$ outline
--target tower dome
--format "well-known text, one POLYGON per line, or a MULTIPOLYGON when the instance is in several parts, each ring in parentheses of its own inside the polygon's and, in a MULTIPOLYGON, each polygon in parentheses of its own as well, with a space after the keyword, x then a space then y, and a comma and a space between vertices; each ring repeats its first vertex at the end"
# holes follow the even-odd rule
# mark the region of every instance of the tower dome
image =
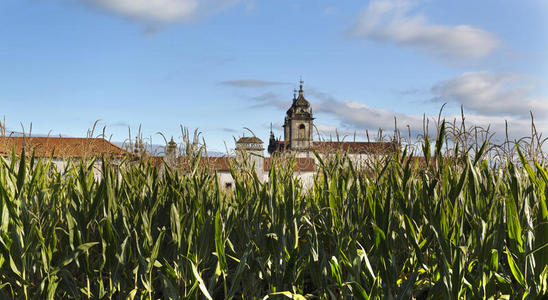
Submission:
POLYGON ((304 97, 303 84, 304 83, 301 79, 300 83, 300 87, 298 91, 298 97, 296 94, 297 91, 295 90, 293 101, 291 106, 287 112, 287 117, 292 118, 312 118, 312 114, 310 102, 304 97))
POLYGON ((242 137, 236 141, 236 150, 244 150, 249 152, 252 151, 260 151, 264 150, 263 145, 263 141, 254 135, 253 137, 242 137))

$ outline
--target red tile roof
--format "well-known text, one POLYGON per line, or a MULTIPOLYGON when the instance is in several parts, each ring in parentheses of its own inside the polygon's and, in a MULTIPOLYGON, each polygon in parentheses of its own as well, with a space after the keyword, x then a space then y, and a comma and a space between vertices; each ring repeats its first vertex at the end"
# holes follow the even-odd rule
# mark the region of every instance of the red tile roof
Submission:
MULTIPOLYGON (((315 171, 315 160, 312 158, 308 158, 296 157, 295 160, 294 172, 311 172, 315 171)), ((269 157, 271 158, 265 158, 264 165, 264 171, 268 172, 271 168, 274 161, 278 161, 278 162, 282 160, 282 158, 276 158, 269 157)))
MULTIPOLYGON (((207 158, 202 158, 203 162, 204 163, 214 170, 221 171, 230 171, 230 164, 234 162, 235 157, 209 157, 207 158)), ((313 158, 295 158, 295 164, 294 171, 299 172, 313 172, 315 169, 315 162, 313 158)), ((271 169, 273 160, 274 159, 268 157, 264 159, 263 171, 267 172, 271 169)))
POLYGON ((319 151, 346 151, 353 154, 364 153, 382 154, 393 153, 397 151, 398 147, 397 143, 389 142, 313 142, 313 149, 319 151))
MULTIPOLYGON (((413 156, 411 157, 405 157, 404 160, 404 164, 405 164, 409 161, 412 166, 415 165, 416 165, 420 167, 426 167, 426 158, 422 156, 413 156)), ((437 160, 433 157, 430 157, 430 164, 434 164, 436 161, 437 160)))
POLYGON ((230 163, 232 163, 234 159, 235 158, 229 157, 208 157, 210 158, 206 158, 206 162, 213 170, 222 171, 229 171, 230 169, 230 163))
POLYGON ((159 167, 162 166, 164 161, 164 157, 162 156, 150 156, 149 158, 148 156, 146 161, 151 165, 155 167, 159 167))
POLYGON ((106 155, 104 156, 121 157, 130 153, 102 138, 73 138, 51 137, 0 137, 0 155, 11 155, 13 148, 16 154, 20 154, 24 146, 26 154, 31 154, 33 150, 36 157, 47 157, 51 156, 64 158, 73 157, 79 158, 106 155))
MULTIPOLYGON (((223 171, 229 171, 230 169, 229 163, 235 158, 232 157, 201 157, 199 163, 202 168, 208 168, 212 170, 223 171)), ((186 170, 190 165, 191 162, 188 157, 182 156, 177 158, 178 163, 178 167, 186 170)), ((164 160, 164 156, 154 156, 149 158, 149 162, 155 166, 158 167, 162 165, 164 160)))
MULTIPOLYGON (((235 157, 202 157, 200 160, 200 166, 210 168, 211 170, 222 171, 226 172, 230 170, 230 164, 234 163, 235 157)), ((315 160, 312 158, 295 158, 295 164, 294 171, 299 172, 311 172, 315 171, 315 160)), ((266 172, 270 171, 272 166, 273 160, 282 161, 282 159, 268 157, 264 159, 264 163, 263 170, 266 172)), ((162 163, 163 157, 156 156, 149 158, 151 163, 156 166, 160 166, 162 163)), ((187 164, 189 160, 185 157, 179 157, 179 161, 180 167, 184 168, 186 162, 187 164)))
POLYGON ((263 142, 262 140, 255 136, 253 137, 242 137, 239 139, 238 139, 236 143, 257 143, 262 144, 263 142))
MULTIPOLYGON (((320 142, 318 141, 313 143, 312 149, 319 152, 334 151, 342 151, 354 154, 362 153, 365 154, 385 154, 399 152, 399 144, 392 142, 342 142, 324 141, 320 142)), ((290 148, 290 143, 287 141, 276 141, 272 144, 272 140, 268 148, 269 153, 284 152, 290 148)))
MULTIPOLYGON (((201 157, 199 163, 202 168, 208 168, 212 170, 223 171, 229 171, 229 163, 235 158, 231 157, 201 157)), ((164 156, 153 156, 148 158, 148 162, 154 166, 159 167, 163 165, 164 160, 164 156)), ((186 170, 190 165, 190 160, 186 157, 180 157, 177 159, 178 163, 178 167, 186 170)))

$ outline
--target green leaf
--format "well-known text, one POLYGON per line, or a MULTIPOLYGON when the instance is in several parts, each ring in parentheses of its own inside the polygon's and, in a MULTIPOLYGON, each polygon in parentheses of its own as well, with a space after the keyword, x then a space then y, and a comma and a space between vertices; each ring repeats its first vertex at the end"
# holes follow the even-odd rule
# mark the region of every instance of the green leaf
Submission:
POLYGON ((72 251, 71 255, 63 260, 59 266, 60 268, 68 265, 80 255, 85 252, 86 252, 92 247, 100 243, 96 242, 91 242, 89 243, 85 243, 80 245, 73 251, 72 251))
POLYGON ((437 157, 441 157, 442 154, 441 151, 444 141, 446 131, 445 127, 446 127, 445 123, 446 125, 445 118, 442 122, 438 135, 435 146, 435 156, 437 157))
POLYGON ((148 265, 148 272, 149 274, 152 270, 156 262, 156 260, 158 256, 160 248, 164 235, 164 231, 161 231, 158 237, 155 242, 154 246, 151 253, 148 265))
POLYGON ((532 183, 536 185, 537 183, 536 176, 533 170, 529 164, 518 146, 516 149, 523 167, 524 167, 532 183))
POLYGON ((250 253, 250 249, 246 249, 246 250, 243 255, 243 257, 239 260, 238 265, 236 269, 236 271, 233 277, 232 283, 228 293, 229 297, 227 298, 232 298, 236 292, 236 288, 239 284, 241 280, 240 278, 244 271, 246 266, 248 256, 250 253))
POLYGON ((268 295, 268 299, 271 295, 272 296, 282 295, 287 297, 291 299, 304 300, 306 300, 307 299, 303 296, 299 294, 292 293, 288 291, 284 291, 282 292, 277 292, 271 293, 268 295))
POLYGON ((339 267, 338 261, 337 261, 336 257, 332 256, 331 260, 329 262, 331 269, 331 273, 333 278, 336 279, 337 283, 340 285, 342 285, 342 281, 341 274, 339 267))
POLYGON ((329 205, 333 222, 333 226, 336 228, 340 227, 341 222, 339 214, 338 196, 338 192, 335 178, 332 178, 330 183, 328 199, 329 199, 329 205))
POLYGON ((475 166, 479 160, 480 160, 486 149, 488 143, 488 139, 486 139, 483 143, 481 147, 476 153, 474 158, 474 162, 473 165, 475 166))
POLYGON ((508 236, 511 242, 512 247, 516 248, 515 250, 519 251, 519 253, 523 253, 524 251, 523 247, 522 230, 520 223, 515 201, 513 201, 511 197, 506 197, 506 219, 508 234, 508 236))
POLYGON ((353 289, 353 296, 359 299, 365 300, 369 300, 370 298, 365 289, 358 283, 354 281, 353 281, 350 283, 353 289))
POLYGON ((205 284, 196 267, 193 262, 191 262, 191 266, 193 274, 199 285, 199 287, 202 292, 207 299, 212 300, 212 298, 207 289, 205 284))
POLYGON ((376 277, 376 275, 371 265, 366 252, 362 246, 358 243, 360 247, 361 248, 356 251, 358 251, 358 255, 363 259, 366 267, 369 273, 374 280, 376 277))
POLYGON ((506 246, 506 251, 508 263, 514 278, 521 286, 525 286, 525 281, 522 273, 519 268, 516 264, 508 248, 506 246))
POLYGON ((539 204, 539 208, 537 209, 537 213, 535 223, 535 240, 534 245, 536 249, 535 252, 536 274, 540 274, 543 270, 543 266, 548 265, 548 248, 545 247, 546 243, 548 243, 548 209, 546 193, 545 187, 548 182, 548 176, 545 170, 537 163, 536 165, 537 169, 543 179, 544 184, 540 185, 539 183, 539 190, 540 196, 538 200, 539 204))
POLYGON ((220 214, 219 210, 218 210, 215 217, 215 244, 217 255, 219 265, 220 269, 223 274, 226 274, 227 270, 227 265, 225 253, 224 249, 223 226, 221 222, 220 214))
POLYGON ((23 147, 21 155, 19 162, 19 170, 17 174, 17 193, 16 198, 18 198, 21 192, 23 185, 25 181, 26 170, 25 151, 24 147, 23 147))
POLYGON ((21 273, 17 267, 12 257, 12 255, 10 255, 9 260, 9 264, 12 271, 13 272, 18 276, 21 277, 21 273))
POLYGON ((53 276, 50 280, 48 286, 48 294, 47 299, 51 300, 55 299, 55 294, 59 281, 56 276, 53 276))
POLYGON ((498 253, 497 249, 491 249, 491 253, 489 265, 490 270, 497 272, 498 270, 498 263, 499 265, 498 257, 498 253))
POLYGON ((85 243, 78 246, 77 249, 83 252, 85 252, 89 250, 92 247, 100 243, 96 242, 88 242, 90 243, 85 243))
POLYGON ((382 229, 377 226, 377 225, 373 223, 373 225, 372 223, 374 231, 375 243, 376 247, 379 248, 386 238, 385 234, 382 229))

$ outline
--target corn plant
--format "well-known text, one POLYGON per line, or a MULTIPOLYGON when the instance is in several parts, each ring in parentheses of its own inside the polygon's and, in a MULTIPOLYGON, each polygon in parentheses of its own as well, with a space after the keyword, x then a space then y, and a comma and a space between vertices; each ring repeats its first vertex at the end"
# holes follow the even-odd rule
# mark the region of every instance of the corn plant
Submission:
POLYGON ((2 298, 33 299, 159 299, 277 299, 281 298, 358 299, 535 299, 548 296, 548 171, 542 163, 522 154, 518 147, 519 161, 508 159, 497 165, 485 160, 486 142, 464 154, 450 155, 443 151, 445 125, 441 124, 439 134, 432 146, 425 136, 421 163, 411 158, 415 154, 409 149, 361 167, 343 152, 328 158, 317 153, 318 169, 313 186, 307 187, 293 175, 294 160, 290 158, 273 166, 264 182, 245 164, 230 166, 235 182, 233 190, 220 189, 216 172, 200 162, 202 154, 191 152, 183 170, 127 159, 116 166, 107 158, 91 158, 71 163, 61 170, 52 167, 52 160, 24 152, 0 159, 0 294, 2 298), (98 164, 101 177, 93 175, 98 164))

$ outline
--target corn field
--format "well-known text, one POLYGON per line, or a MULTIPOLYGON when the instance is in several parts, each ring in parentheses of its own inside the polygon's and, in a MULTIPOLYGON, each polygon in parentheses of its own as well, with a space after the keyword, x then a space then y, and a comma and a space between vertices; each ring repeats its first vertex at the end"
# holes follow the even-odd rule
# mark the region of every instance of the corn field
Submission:
POLYGON ((313 187, 306 190, 300 181, 292 176, 291 159, 272 168, 267 182, 262 182, 245 166, 231 166, 235 184, 232 190, 220 189, 215 172, 201 167, 199 154, 194 156, 186 170, 176 170, 128 160, 116 167, 107 159, 96 157, 57 171, 49 160, 22 153, 0 160, 0 298, 36 299, 298 299, 536 299, 548 295, 548 171, 545 166, 519 153, 519 159, 494 164, 484 159, 485 145, 464 155, 450 156, 442 150, 444 142, 440 137, 433 147, 423 145, 424 165, 415 164, 406 150, 393 157, 388 157, 367 168, 357 168, 344 152, 320 163, 313 187), (94 159, 102 160, 100 179, 93 175, 94 159))

